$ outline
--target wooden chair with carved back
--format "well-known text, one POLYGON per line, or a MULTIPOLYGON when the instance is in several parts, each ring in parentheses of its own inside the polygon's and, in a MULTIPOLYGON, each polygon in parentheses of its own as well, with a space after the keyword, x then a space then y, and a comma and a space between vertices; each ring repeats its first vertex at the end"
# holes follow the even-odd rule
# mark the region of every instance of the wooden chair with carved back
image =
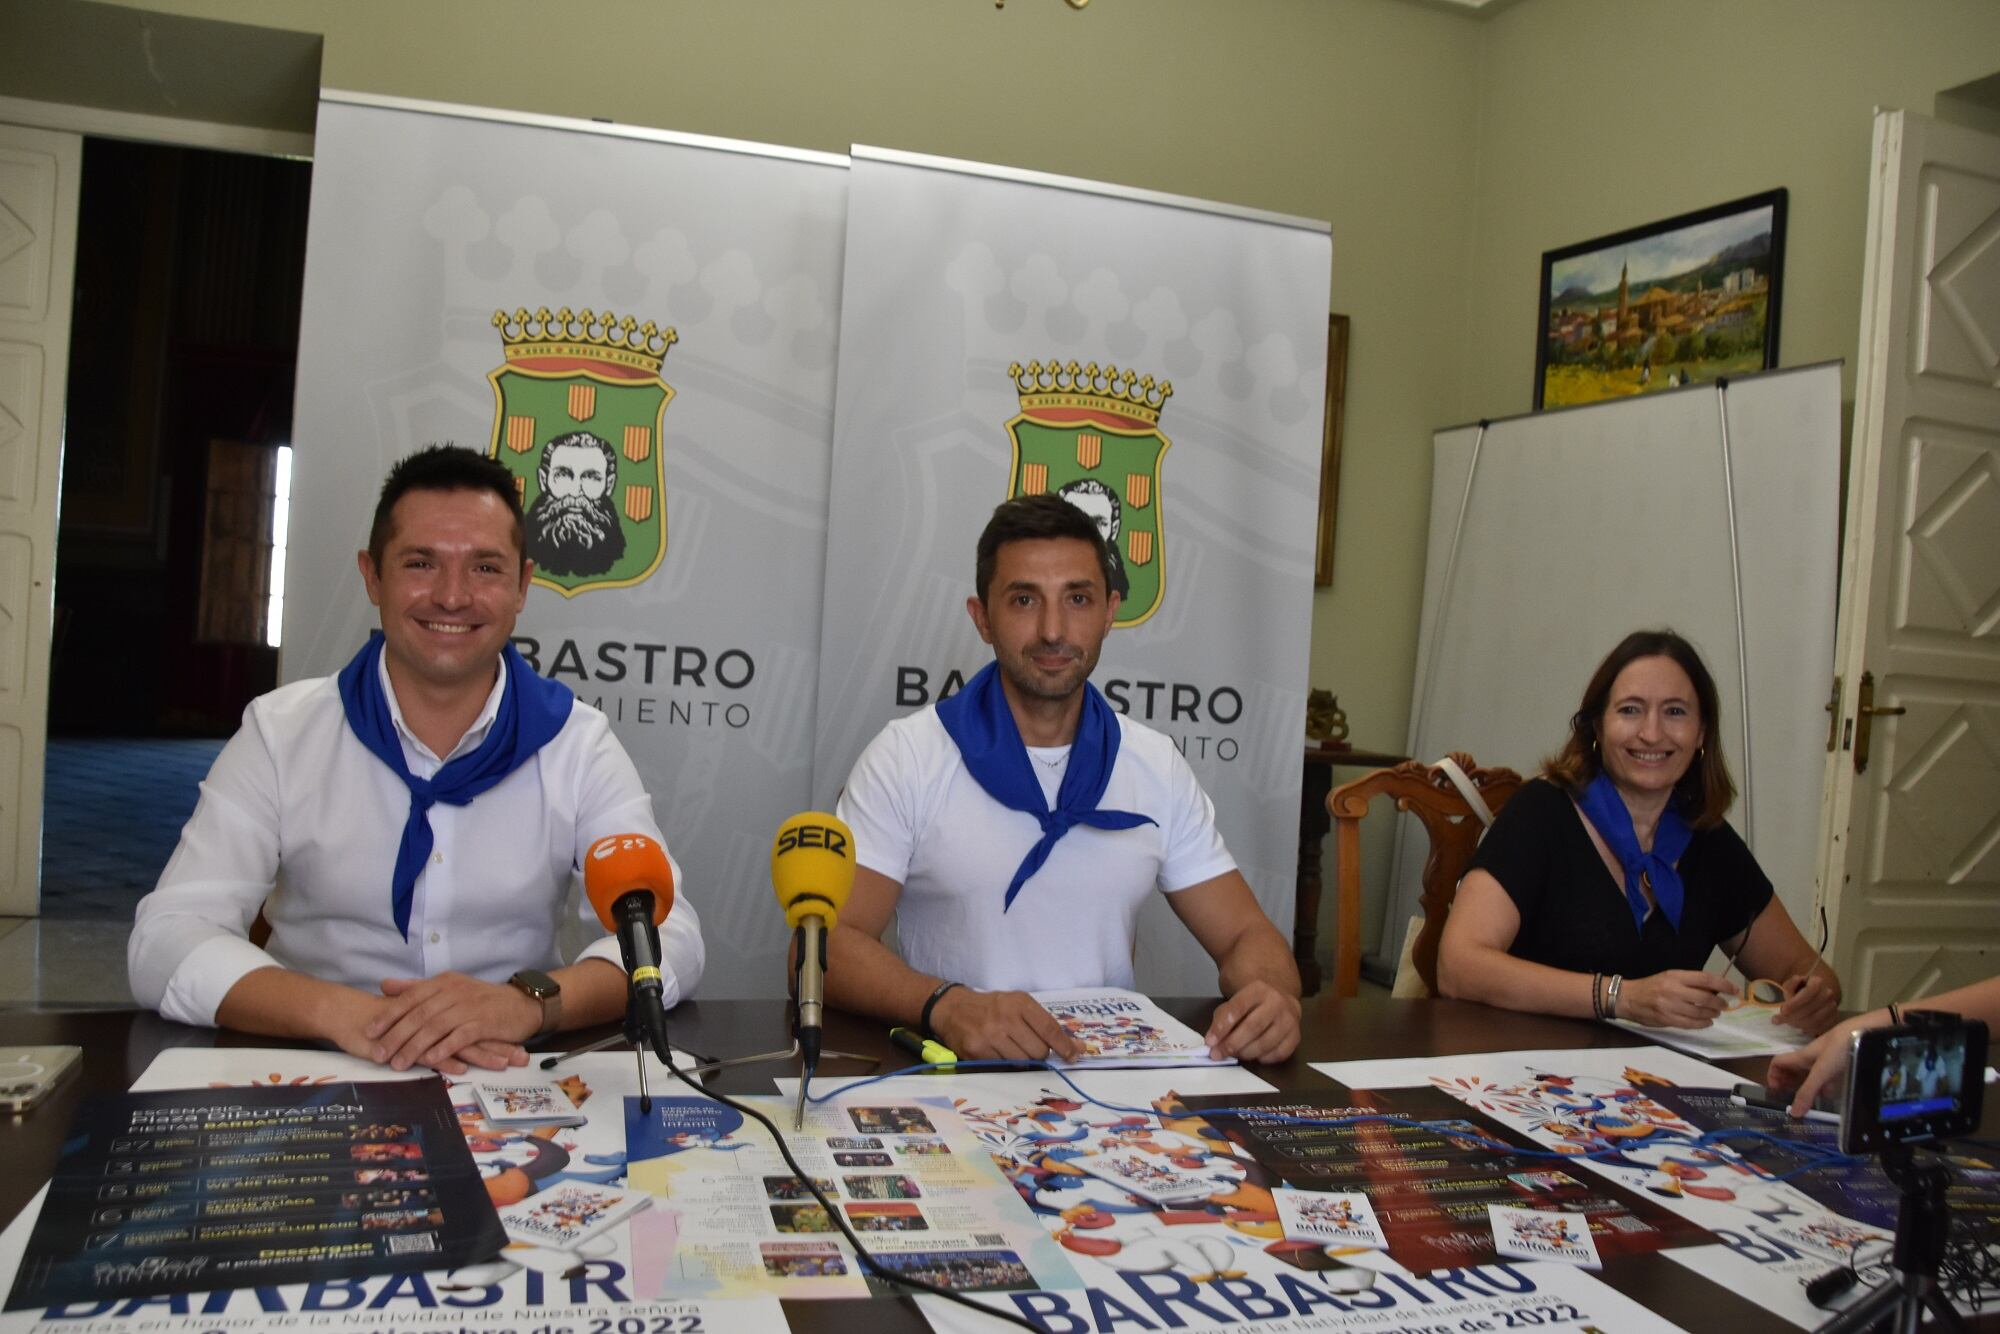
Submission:
MULTIPOLYGON (((1416 814, 1428 834, 1431 847, 1422 872, 1423 924, 1411 954, 1427 995, 1436 995, 1436 961, 1443 925, 1458 885, 1485 827, 1444 768, 1413 760, 1375 771, 1331 791, 1326 802, 1336 833, 1336 885, 1339 931, 1335 972, 1339 996, 1352 996, 1357 992, 1359 975, 1360 823, 1375 796, 1389 796, 1397 809, 1416 814)), ((1522 777, 1509 768, 1481 769, 1470 755, 1452 751, 1450 758, 1457 763, 1494 814, 1520 788, 1522 777)))

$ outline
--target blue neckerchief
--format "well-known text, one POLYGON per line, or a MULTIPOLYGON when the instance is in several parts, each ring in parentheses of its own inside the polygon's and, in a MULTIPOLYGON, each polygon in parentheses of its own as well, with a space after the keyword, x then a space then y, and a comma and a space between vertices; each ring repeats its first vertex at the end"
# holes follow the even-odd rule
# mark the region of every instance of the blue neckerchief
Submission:
POLYGON ((501 652, 507 678, 493 723, 478 748, 443 765, 431 780, 416 779, 407 768, 378 665, 385 640, 379 629, 338 675, 338 687, 348 725, 362 744, 394 773, 410 790, 410 808, 398 848, 391 888, 391 904, 396 925, 407 941, 416 880, 434 848, 427 810, 437 801, 462 807, 501 782, 563 729, 575 700, 568 687, 537 675, 510 643, 501 652))
POLYGON ((1158 823, 1146 815, 1096 808, 1106 789, 1121 742, 1120 727, 1114 711, 1095 687, 1085 683, 1080 719, 1054 810, 1049 810, 1003 690, 996 664, 988 664, 960 691, 936 705, 938 717, 957 746, 969 773, 993 799, 1006 808, 1036 816, 1043 834, 1020 863, 1004 896, 1003 912, 1010 908, 1022 885, 1041 868, 1057 841, 1078 824, 1111 831, 1158 823))
POLYGON ((1641 884, 1643 877, 1650 885, 1655 902, 1675 931, 1679 930, 1684 898, 1684 884, 1676 867, 1694 833, 1670 800, 1659 818, 1651 851, 1641 851, 1628 807, 1607 775, 1600 771, 1577 800, 1580 808, 1623 867, 1625 894, 1636 924, 1642 931, 1647 907, 1641 884))

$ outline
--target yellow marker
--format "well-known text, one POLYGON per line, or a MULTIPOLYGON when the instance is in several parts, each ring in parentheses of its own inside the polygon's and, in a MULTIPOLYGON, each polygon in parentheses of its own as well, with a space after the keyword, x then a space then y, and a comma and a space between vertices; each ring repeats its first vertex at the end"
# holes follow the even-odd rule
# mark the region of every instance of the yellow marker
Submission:
POLYGON ((905 1027, 892 1028, 890 1036, 894 1044, 926 1063, 936 1065, 955 1065, 959 1059, 955 1053, 934 1040, 924 1038, 912 1030, 905 1027))

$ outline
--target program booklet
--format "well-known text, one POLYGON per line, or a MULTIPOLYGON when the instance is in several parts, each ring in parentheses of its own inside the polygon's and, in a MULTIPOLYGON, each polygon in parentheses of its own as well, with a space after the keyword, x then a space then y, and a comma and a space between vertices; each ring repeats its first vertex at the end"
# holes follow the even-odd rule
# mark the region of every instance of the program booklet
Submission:
POLYGON ((510 1238, 568 1250, 575 1247, 651 1204, 650 1196, 640 1191, 579 1181, 563 1181, 500 1211, 500 1220, 510 1238))
POLYGON ((1211 1058, 1203 1036, 1164 1011, 1142 994, 1118 988, 1084 988, 1031 993, 1077 1042, 1082 1054, 1073 1062, 1051 1060, 1051 1064, 1071 1068, 1154 1067, 1234 1065, 1236 1060, 1211 1058))
POLYGON ((557 1083, 542 1080, 533 1082, 505 1083, 479 1082, 474 1087, 486 1120, 491 1125, 508 1128, 547 1126, 570 1127, 585 1125, 587 1118, 568 1091, 557 1083))

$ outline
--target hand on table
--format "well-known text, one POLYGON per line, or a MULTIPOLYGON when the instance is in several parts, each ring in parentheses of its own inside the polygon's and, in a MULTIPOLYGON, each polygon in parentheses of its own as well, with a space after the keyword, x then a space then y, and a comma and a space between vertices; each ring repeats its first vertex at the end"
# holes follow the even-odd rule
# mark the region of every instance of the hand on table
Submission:
POLYGON ((1788 1110, 1793 1117, 1803 1117, 1812 1106, 1820 1088, 1844 1072, 1849 1056, 1847 1042, 1831 1040, 1837 1035, 1830 1031, 1810 1044, 1772 1057, 1764 1082, 1774 1091, 1797 1090, 1788 1110))
POLYGON ((1860 1030, 1881 1026, 1891 1022, 1886 1010, 1875 1010, 1830 1027, 1811 1043, 1773 1057, 1768 1068, 1765 1083, 1774 1090, 1797 1089, 1788 1110, 1793 1117, 1803 1117, 1825 1087, 1844 1079, 1851 1059, 1851 1036, 1860 1030))
POLYGON ((1726 978, 1695 970, 1667 970, 1647 977, 1626 979, 1618 999, 1616 1017, 1655 1027, 1699 1028, 1708 1026, 1726 1008, 1726 1002, 1738 993, 1726 978))
POLYGON ((463 1074, 468 1065, 495 1071, 526 1063, 524 1043, 541 1025, 540 1006, 511 985, 488 983, 455 971, 424 979, 388 978, 381 983, 386 1002, 364 1031, 375 1047, 367 1055, 400 1071, 421 1064, 448 1074, 463 1074))
POLYGON ((1816 972, 1787 978, 1781 985, 1786 997, 1773 1017, 1775 1023, 1788 1024, 1809 1035, 1817 1035, 1827 1030, 1839 1016, 1839 999, 1825 976, 1816 972))
POLYGON ((386 998, 338 984, 317 983, 323 994, 313 1002, 318 1016, 313 1026, 319 1036, 348 1054, 367 1060, 380 1061, 380 1045, 371 1034, 371 1029, 388 1004, 386 998))
POLYGON ((1061 1026, 1031 995, 1022 991, 981 992, 958 986, 944 995, 933 1009, 932 1026, 942 1042, 956 1054, 967 1059, 1007 1059, 1042 1061, 1052 1054, 1067 1061, 1078 1055, 1076 1043, 1061 1026))
POLYGON ((1205 1038, 1211 1057, 1253 1061, 1276 1062, 1288 1058, 1299 1045, 1302 1007, 1299 999, 1261 980, 1249 982, 1217 1008, 1205 1038))

